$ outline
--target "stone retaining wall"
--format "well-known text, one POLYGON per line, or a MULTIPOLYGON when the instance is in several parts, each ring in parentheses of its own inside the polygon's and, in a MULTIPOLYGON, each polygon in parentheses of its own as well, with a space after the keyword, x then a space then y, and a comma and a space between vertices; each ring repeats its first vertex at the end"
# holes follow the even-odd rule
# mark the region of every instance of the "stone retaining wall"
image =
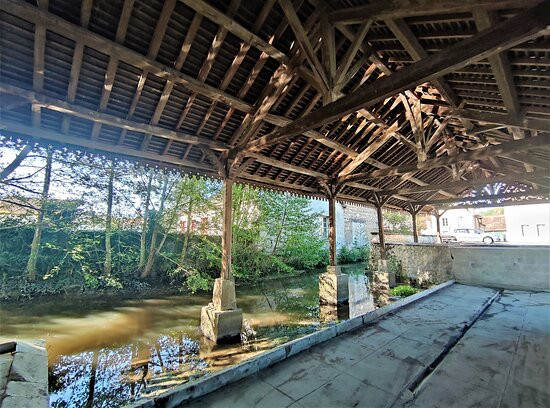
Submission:
MULTIPOLYGON (((414 281, 420 285, 424 286, 438 284, 452 279, 452 260, 449 246, 445 245, 405 243, 388 243, 386 246, 387 255, 389 260, 388 265, 392 272, 414 281)), ((375 270, 379 259, 379 244, 374 243, 372 247, 370 262, 369 262, 371 270, 375 270)))
MULTIPOLYGON (((510 289, 545 291, 550 291, 550 246, 481 245, 457 245, 386 243, 388 259, 388 265, 391 270, 422 285, 439 283, 452 279, 465 284, 510 289)), ((379 258, 379 244, 373 244, 371 253, 370 266, 371 270, 376 270, 379 258)))
POLYGON ((452 268, 453 274, 459 282, 472 285, 478 285, 509 289, 544 291, 550 291, 550 246, 523 246, 501 245, 493 245, 489 246, 452 246, 452 268))
POLYGON ((46 350, 42 345, 19 342, 9 342, 0 344, 0 408, 14 408, 18 407, 33 408, 47 408, 49 404, 48 389, 48 362, 46 350))

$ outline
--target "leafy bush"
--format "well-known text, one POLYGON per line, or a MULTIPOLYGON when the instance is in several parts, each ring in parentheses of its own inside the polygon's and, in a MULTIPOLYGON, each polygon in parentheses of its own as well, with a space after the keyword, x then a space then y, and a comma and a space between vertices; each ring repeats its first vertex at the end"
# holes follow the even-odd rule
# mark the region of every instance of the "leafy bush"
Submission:
POLYGON ((338 255, 338 263, 343 263, 341 264, 349 263, 364 262, 368 262, 370 255, 370 247, 366 246, 356 246, 352 247, 344 246, 339 250, 338 255))
POLYGON ((390 292, 392 296, 406 297, 415 294, 419 290, 408 285, 400 285, 390 290, 390 292))

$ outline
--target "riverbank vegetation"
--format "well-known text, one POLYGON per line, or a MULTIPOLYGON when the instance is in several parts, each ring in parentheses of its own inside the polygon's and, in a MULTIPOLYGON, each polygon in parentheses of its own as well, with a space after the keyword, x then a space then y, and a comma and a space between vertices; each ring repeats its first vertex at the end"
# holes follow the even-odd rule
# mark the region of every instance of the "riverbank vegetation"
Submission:
MULTIPOLYGON (((57 149, 32 148, 12 141, 0 140, 0 237, 0 298, 26 297, 72 292, 137 290, 163 285, 195 291, 208 289, 220 270, 221 262, 220 230, 221 222, 221 182, 189 176, 167 169, 138 166, 131 162, 57 149)), ((263 277, 286 276, 325 265, 328 259, 325 240, 319 234, 319 214, 313 213, 306 198, 239 184, 233 190, 233 272, 239 282, 253 282, 263 277)), ((361 261, 368 255, 363 248, 344 248, 340 253, 340 262, 361 261)))

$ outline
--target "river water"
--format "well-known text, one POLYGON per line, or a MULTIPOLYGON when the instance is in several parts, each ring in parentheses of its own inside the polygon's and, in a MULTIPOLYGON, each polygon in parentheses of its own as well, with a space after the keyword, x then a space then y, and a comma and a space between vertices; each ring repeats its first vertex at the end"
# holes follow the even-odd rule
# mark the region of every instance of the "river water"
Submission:
POLYGON ((146 395, 154 395, 170 387, 187 382, 237 363, 285 342, 312 332, 331 322, 357 316, 375 308, 369 285, 369 279, 364 273, 364 265, 358 264, 343 268, 350 276, 350 307, 343 310, 319 309, 318 274, 274 280, 253 286, 237 288, 237 304, 243 311, 246 330, 241 344, 218 346, 201 337, 199 330, 200 309, 211 300, 211 296, 205 294, 166 296, 138 299, 78 299, 36 300, 18 305, 0 306, 0 341, 45 339, 49 360, 50 406, 55 407, 114 407, 146 395))

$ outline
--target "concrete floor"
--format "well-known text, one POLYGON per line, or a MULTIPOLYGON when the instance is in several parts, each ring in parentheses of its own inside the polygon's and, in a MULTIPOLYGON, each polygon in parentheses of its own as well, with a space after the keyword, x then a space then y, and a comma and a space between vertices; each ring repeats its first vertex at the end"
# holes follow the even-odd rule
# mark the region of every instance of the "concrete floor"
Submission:
POLYGON ((504 291, 456 343, 465 326, 471 324, 487 301, 496 294, 496 290, 455 284, 371 325, 333 339, 265 369, 259 374, 229 385, 185 406, 200 407, 407 407, 413 408, 436 407, 550 407, 550 293, 537 293, 514 291, 504 291), (426 370, 430 365, 434 370, 426 370))

